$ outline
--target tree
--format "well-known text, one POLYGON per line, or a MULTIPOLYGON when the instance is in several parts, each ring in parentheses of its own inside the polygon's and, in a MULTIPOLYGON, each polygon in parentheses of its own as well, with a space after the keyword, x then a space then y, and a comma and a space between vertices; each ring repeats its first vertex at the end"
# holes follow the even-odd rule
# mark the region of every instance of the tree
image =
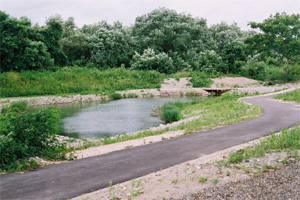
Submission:
POLYGON ((90 57, 90 54, 88 42, 88 38, 87 34, 84 34, 79 28, 78 30, 74 19, 75 18, 72 17, 68 18, 68 20, 63 23, 63 36, 60 42, 62 46, 63 51, 66 55, 68 60, 68 64, 85 64, 89 61, 90 57))
POLYGON ((61 15, 50 16, 46 21, 46 25, 41 31, 41 32, 44 37, 43 36, 43 41, 46 45, 51 56, 54 60, 55 65, 62 66, 64 66, 67 62, 67 58, 63 51, 60 41, 62 39, 63 33, 63 22, 60 16, 61 15))
POLYGON ((226 67, 222 69, 225 70, 221 72, 225 73, 239 73, 240 69, 246 60, 247 58, 245 54, 244 45, 244 43, 240 41, 234 41, 230 42, 225 45, 221 54, 226 67))
POLYGON ((261 33, 256 34, 251 37, 246 39, 245 42, 252 51, 257 51, 262 53, 273 54, 277 55, 280 58, 283 71, 283 74, 286 75, 289 73, 289 62, 292 57, 300 56, 300 15, 298 14, 286 15, 288 14, 284 13, 276 13, 273 17, 272 15, 261 23, 251 22, 250 23, 251 28, 260 29, 261 33), (286 62, 286 68, 285 65, 285 60, 286 62))
POLYGON ((200 71, 203 71, 208 73, 212 73, 226 71, 222 68, 224 68, 224 65, 221 56, 220 56, 213 50, 207 50, 205 51, 200 53, 199 56, 199 62, 198 66, 200 71))
POLYGON ((216 45, 210 34, 207 27, 206 20, 192 17, 191 15, 185 14, 179 14, 175 11, 164 8, 153 10, 153 11, 145 15, 136 18, 135 24, 132 28, 132 34, 140 44, 140 54, 145 49, 150 48, 157 52, 163 52, 172 58, 178 70, 181 70, 184 63, 192 66, 196 55, 196 58, 200 52, 206 49, 215 49, 216 45))
POLYGON ((19 19, 9 17, 9 15, 4 12, 0 11, 0 22, 1 39, 0 43, 1 65, 1 72, 6 71, 34 70, 44 68, 48 68, 53 66, 53 62, 46 46, 43 42, 39 41, 43 36, 35 29, 31 27, 31 23, 29 19, 25 17, 22 17, 19 19))
MULTIPOLYGON (((88 39, 88 44, 90 48, 91 56, 91 61, 97 64, 103 68, 119 67, 122 63, 127 67, 129 67, 129 63, 134 53, 134 42, 132 38, 125 31, 122 26, 121 22, 115 22, 113 26, 111 26, 106 23, 101 26, 97 25, 95 33, 91 32, 92 34, 88 39)), ((89 29, 92 30, 94 29, 89 29)))
POLYGON ((216 24, 211 26, 209 29, 209 30, 212 34, 213 39, 216 41, 218 48, 217 53, 223 52, 222 51, 223 49, 226 44, 235 40, 237 40, 243 37, 244 35, 245 34, 241 31, 240 27, 238 27, 236 23, 229 25, 225 22, 221 22, 220 24, 216 24))

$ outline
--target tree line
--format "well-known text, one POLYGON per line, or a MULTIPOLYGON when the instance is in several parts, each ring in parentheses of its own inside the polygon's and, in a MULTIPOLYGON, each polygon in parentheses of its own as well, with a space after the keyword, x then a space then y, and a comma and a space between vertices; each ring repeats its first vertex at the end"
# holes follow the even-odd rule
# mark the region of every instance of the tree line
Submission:
POLYGON ((251 22, 250 27, 257 30, 244 31, 235 24, 228 24, 224 22, 208 27, 205 19, 192 17, 188 14, 184 14, 165 8, 161 8, 136 18, 135 23, 129 27, 125 27, 119 21, 112 24, 103 21, 78 28, 73 17, 64 20, 58 15, 49 17, 43 26, 33 25, 28 17, 15 18, 0 10, 0 17, 1 43, 0 47, 1 59, 1 72, 44 69, 49 70, 54 70, 60 67, 72 65, 94 67, 101 69, 113 68, 122 66, 126 68, 141 70, 155 70, 159 72, 168 74, 180 71, 201 71, 212 74, 221 73, 229 73, 236 74, 243 73, 250 76, 262 76, 259 63, 281 66, 284 74, 289 74, 289 65, 300 64, 300 14, 277 13, 260 23, 251 22))

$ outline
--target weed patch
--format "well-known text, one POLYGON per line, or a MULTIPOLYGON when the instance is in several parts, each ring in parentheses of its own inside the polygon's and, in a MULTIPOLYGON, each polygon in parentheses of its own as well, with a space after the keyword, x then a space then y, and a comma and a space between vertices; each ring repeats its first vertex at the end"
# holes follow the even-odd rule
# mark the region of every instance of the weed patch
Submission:
POLYGON ((261 157, 265 155, 267 153, 284 151, 285 152, 292 152, 296 149, 300 149, 300 127, 293 127, 292 129, 288 130, 286 129, 282 130, 281 134, 277 135, 274 135, 274 134, 257 144, 252 147, 248 147, 237 151, 230 154, 228 160, 231 163, 236 163, 240 162, 245 159, 247 159, 251 157, 261 157))
POLYGON ((300 104, 300 89, 297 89, 291 92, 286 93, 278 95, 275 97, 273 98, 276 99, 281 99, 285 101, 288 101, 297 102, 295 103, 300 104))

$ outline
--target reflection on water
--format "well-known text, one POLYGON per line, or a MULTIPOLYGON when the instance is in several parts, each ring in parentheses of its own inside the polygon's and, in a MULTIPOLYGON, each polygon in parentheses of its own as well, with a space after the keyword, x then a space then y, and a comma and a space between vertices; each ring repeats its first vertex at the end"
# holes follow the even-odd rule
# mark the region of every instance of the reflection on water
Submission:
POLYGON ((187 98, 138 98, 136 99, 124 99, 102 103, 65 104, 56 106, 62 112, 63 121, 62 126, 62 134, 72 137, 81 138, 100 138, 107 137, 127 132, 133 132, 156 126, 164 122, 156 117, 151 116, 153 109, 158 108, 166 102, 178 100, 187 101, 187 98))

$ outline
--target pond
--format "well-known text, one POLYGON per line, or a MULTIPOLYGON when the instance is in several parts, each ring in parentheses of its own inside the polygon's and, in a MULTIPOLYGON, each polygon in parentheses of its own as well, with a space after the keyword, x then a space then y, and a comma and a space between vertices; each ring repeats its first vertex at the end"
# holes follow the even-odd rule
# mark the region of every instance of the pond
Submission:
POLYGON ((108 137, 120 134, 138 131, 157 126, 163 123, 163 122, 160 118, 152 116, 153 110, 158 108, 168 101, 186 101, 191 100, 188 98, 138 98, 134 99, 123 99, 102 103, 63 104, 55 106, 62 112, 63 121, 61 128, 62 129, 61 134, 66 136, 78 138, 91 138, 89 139, 108 137))

